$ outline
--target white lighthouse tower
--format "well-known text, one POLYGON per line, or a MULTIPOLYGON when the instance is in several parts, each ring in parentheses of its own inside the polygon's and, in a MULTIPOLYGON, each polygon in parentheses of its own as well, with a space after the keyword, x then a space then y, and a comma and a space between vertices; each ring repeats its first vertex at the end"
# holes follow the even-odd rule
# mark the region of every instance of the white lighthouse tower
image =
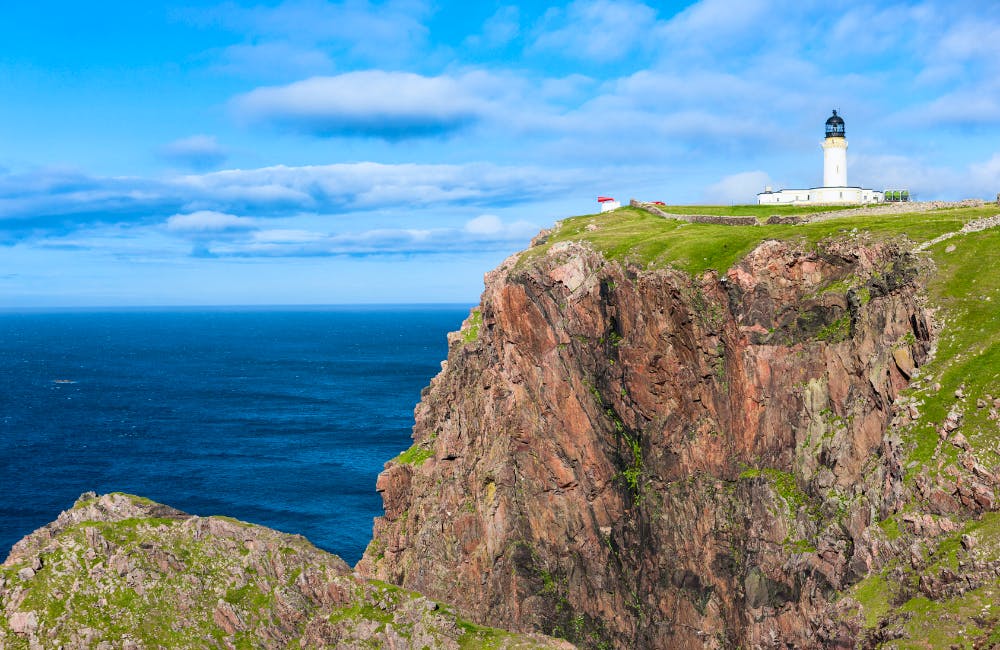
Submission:
POLYGON ((822 186, 803 189, 783 189, 776 191, 767 186, 763 192, 757 194, 758 204, 856 204, 879 203, 885 201, 885 193, 847 184, 847 143, 844 119, 834 110, 832 116, 827 119, 825 125, 825 138, 822 144, 824 163, 822 186))
POLYGON ((846 153, 848 145, 846 138, 844 121, 834 109, 832 116, 827 119, 825 127, 825 138, 822 144, 824 155, 824 163, 823 186, 829 188, 835 187, 842 188, 847 188, 847 166, 846 153))

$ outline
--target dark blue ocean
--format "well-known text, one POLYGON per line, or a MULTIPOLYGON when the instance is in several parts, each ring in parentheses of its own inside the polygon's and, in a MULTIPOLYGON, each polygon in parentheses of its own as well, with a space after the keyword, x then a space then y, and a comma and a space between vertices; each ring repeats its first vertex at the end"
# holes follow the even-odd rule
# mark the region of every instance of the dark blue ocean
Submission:
POLYGON ((446 332, 457 329, 468 312, 468 306, 414 307, 337 307, 294 310, 231 309, 22 313, 0 313, 0 561, 19 538, 53 519, 84 491, 123 491, 145 496, 197 515, 223 514, 307 537, 316 545, 356 563, 371 537, 372 519, 383 511, 374 484, 384 462, 409 447, 414 405, 447 354, 446 332))

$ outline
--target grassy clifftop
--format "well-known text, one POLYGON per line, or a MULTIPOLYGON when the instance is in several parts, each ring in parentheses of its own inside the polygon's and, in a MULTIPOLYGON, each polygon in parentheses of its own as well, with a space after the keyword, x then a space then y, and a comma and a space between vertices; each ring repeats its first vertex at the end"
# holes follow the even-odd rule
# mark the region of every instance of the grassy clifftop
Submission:
MULTIPOLYGON (((907 236, 914 243, 929 241, 942 234, 958 230, 967 222, 1000 213, 998 206, 984 206, 935 210, 923 212, 861 216, 848 216, 798 225, 774 225, 736 226, 696 223, 664 218, 636 208, 624 208, 608 213, 580 216, 562 220, 545 243, 529 252, 528 256, 539 255, 556 242, 571 240, 588 242, 610 259, 633 261, 645 267, 672 266, 694 274, 710 269, 724 272, 761 242, 768 239, 799 241, 805 246, 814 246, 823 239, 848 236, 861 232, 882 238, 907 236)), ((725 208, 725 212, 753 216, 766 216, 764 212, 752 208, 767 208, 766 214, 777 213, 772 206, 749 206, 744 208, 725 208)), ((810 214, 819 209, 807 207, 788 208, 787 215, 810 214)), ((713 214, 711 208, 698 206, 687 208, 696 214, 713 214)))

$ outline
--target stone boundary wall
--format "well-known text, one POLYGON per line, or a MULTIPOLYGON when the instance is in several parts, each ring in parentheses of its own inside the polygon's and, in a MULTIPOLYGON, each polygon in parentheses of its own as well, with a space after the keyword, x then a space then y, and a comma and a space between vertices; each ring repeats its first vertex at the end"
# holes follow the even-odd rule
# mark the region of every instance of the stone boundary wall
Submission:
POLYGON ((968 222, 958 231, 951 232, 943 234, 931 240, 925 242, 915 247, 913 251, 920 251, 925 250, 936 244, 956 236, 963 234, 980 231, 995 227, 1000 226, 1000 214, 993 216, 979 219, 968 222))
POLYGON ((809 222, 809 218, 804 216, 798 216, 792 215, 788 216, 776 215, 771 215, 764 223, 768 225, 794 225, 809 222))
POLYGON ((680 220, 693 223, 703 223, 725 225, 758 225, 757 218, 752 216, 695 215, 670 213, 661 210, 653 204, 641 202, 635 199, 631 199, 629 205, 646 211, 661 217, 680 220))
MULTIPOLYGON (((837 210, 809 215, 772 215, 763 223, 767 225, 791 225, 821 221, 849 216, 859 216, 900 214, 929 211, 946 208, 979 207, 986 205, 982 199, 968 199, 962 201, 952 202, 940 201, 892 203, 855 208, 837 210)), ((672 213, 663 210, 654 204, 631 199, 629 205, 661 217, 693 223, 705 223, 725 225, 761 225, 755 216, 746 216, 693 215, 672 213)))

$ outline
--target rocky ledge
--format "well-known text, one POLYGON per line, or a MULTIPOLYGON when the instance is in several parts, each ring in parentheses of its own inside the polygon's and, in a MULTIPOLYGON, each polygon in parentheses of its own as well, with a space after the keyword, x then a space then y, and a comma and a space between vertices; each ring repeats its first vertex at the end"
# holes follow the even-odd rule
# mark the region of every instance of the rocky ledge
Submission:
POLYGON ((315 548, 305 538, 222 517, 197 517, 139 497, 117 493, 100 496, 88 492, 55 521, 18 542, 0 569, 0 648, 130 649, 161 648, 501 648, 516 649, 571 648, 570 644, 536 635, 517 635, 465 622, 450 608, 413 592, 356 576, 340 558, 315 548))

